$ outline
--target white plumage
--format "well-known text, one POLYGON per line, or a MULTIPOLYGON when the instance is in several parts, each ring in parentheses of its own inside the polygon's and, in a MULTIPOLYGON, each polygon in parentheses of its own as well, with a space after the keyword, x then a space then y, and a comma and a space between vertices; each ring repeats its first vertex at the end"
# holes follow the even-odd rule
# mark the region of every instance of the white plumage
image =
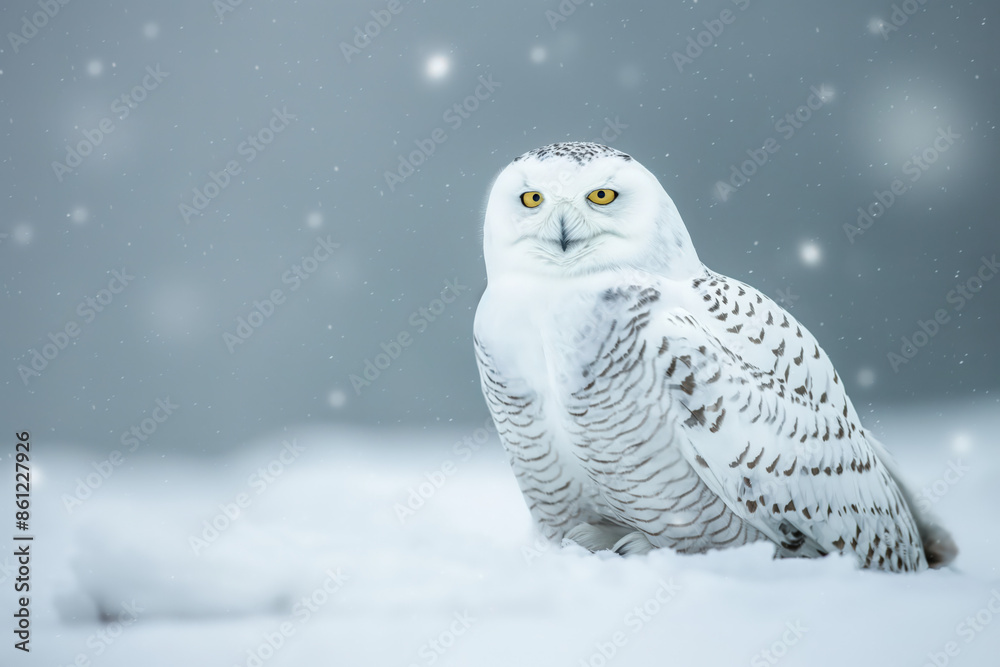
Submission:
POLYGON ((896 571, 912 571, 949 562, 957 551, 948 533, 916 513, 882 446, 864 430, 834 368, 814 337, 787 312, 753 287, 710 271, 700 261, 674 204, 653 175, 625 153, 594 143, 561 143, 534 150, 514 160, 496 179, 489 200, 483 236, 489 284, 476 313, 475 342, 484 395, 533 518, 549 539, 570 539, 592 550, 611 549, 627 555, 665 546, 690 554, 764 539, 774 542, 778 556, 818 556, 837 551, 856 554, 861 566, 896 571))

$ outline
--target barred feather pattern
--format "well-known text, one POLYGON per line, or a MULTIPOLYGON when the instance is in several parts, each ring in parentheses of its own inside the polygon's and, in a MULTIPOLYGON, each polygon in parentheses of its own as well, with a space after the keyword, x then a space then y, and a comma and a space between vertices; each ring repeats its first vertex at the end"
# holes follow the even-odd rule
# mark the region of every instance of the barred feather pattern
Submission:
POLYGON ((835 371, 811 335, 778 306, 752 288, 708 271, 684 285, 691 296, 683 308, 665 304, 661 293, 677 288, 654 276, 586 296, 590 315, 581 320, 553 314, 548 330, 560 333, 542 343, 555 377, 543 387, 510 373, 479 334, 475 342, 484 395, 533 518, 547 536, 557 540, 578 524, 613 526, 641 533, 653 547, 668 547, 687 554, 770 539, 780 557, 820 556, 836 551, 854 554, 862 567, 909 572, 927 567, 919 533, 899 487, 868 441, 835 371))
POLYGON ((655 547, 669 547, 683 553, 741 545, 763 537, 754 527, 737 517, 701 479, 676 445, 679 419, 684 408, 669 400, 669 392, 682 378, 681 370, 690 368, 690 359, 665 358, 649 347, 643 335, 651 316, 649 306, 659 298, 655 290, 634 288, 633 293, 608 291, 602 296, 603 306, 620 299, 628 301, 599 344, 593 361, 583 366, 578 382, 583 386, 571 392, 565 408, 571 419, 567 428, 581 466, 601 490, 602 512, 606 519, 640 530, 655 547))
POLYGON ((561 539, 572 526, 596 519, 590 500, 594 493, 585 493, 584 485, 570 473, 570 469, 574 462, 555 448, 553 434, 547 429, 542 398, 522 380, 501 377, 491 357, 476 337, 474 342, 484 396, 513 471, 525 498, 531 515, 543 534, 550 539, 561 539))

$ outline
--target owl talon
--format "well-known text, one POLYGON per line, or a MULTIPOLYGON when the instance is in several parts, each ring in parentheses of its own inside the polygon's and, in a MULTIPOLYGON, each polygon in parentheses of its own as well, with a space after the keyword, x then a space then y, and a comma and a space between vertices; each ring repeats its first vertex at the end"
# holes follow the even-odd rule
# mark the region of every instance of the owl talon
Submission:
POLYGON ((639 555, 647 553, 656 548, 648 539, 646 535, 639 531, 634 531, 624 536, 614 545, 612 550, 622 556, 639 555))
POLYGON ((628 533, 628 528, 611 524, 598 524, 580 523, 566 533, 563 539, 564 547, 567 542, 576 544, 593 552, 604 550, 612 550, 617 542, 628 533))

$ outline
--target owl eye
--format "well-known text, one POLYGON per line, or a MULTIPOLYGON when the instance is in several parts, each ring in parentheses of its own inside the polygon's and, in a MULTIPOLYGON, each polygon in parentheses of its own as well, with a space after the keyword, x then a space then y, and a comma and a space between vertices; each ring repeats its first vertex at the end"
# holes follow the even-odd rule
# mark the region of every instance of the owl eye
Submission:
POLYGON ((616 191, 604 188, 592 191, 587 198, 592 202, 599 205, 605 205, 610 203, 616 199, 618 195, 616 191))
POLYGON ((543 200, 543 196, 538 191, 531 191, 521 194, 521 201, 524 206, 530 208, 534 208, 540 205, 543 200))

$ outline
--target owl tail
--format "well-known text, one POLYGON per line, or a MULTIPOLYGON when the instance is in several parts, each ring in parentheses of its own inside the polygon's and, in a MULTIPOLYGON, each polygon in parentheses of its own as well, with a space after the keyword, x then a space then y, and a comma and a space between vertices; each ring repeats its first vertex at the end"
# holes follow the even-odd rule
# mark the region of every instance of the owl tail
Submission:
POLYGON ((957 545, 951 535, 928 510, 923 510, 903 481, 896 466, 895 461, 882 444, 869 434, 867 437, 875 450, 880 460, 886 467, 896 483, 910 511, 919 532, 928 566, 933 569, 938 569, 949 565, 956 557, 959 551, 957 545))
POLYGON ((938 569, 950 564, 956 557, 958 553, 958 548, 950 533, 939 524, 932 520, 928 522, 928 517, 919 515, 915 517, 922 538, 925 554, 929 567, 933 569, 938 569))

